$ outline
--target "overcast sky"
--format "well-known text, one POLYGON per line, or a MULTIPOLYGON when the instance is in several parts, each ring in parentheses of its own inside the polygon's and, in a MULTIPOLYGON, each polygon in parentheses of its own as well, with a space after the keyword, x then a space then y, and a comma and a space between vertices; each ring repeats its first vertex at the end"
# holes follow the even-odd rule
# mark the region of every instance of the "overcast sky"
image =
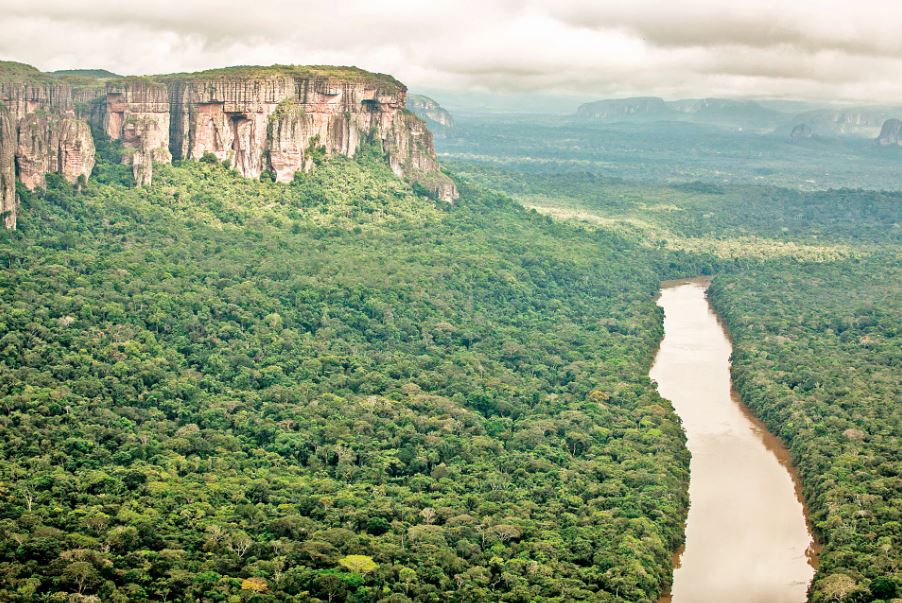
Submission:
POLYGON ((154 0, 147 2, 96 0, 0 0, 0 58, 27 62, 45 70, 69 68, 105 68, 118 73, 137 74, 185 71, 236 64, 344 64, 393 74, 413 88, 478 89, 499 92, 543 92, 608 97, 643 94, 668 97, 741 96, 847 100, 902 103, 902 0, 336 0, 313 2, 302 0, 154 0))

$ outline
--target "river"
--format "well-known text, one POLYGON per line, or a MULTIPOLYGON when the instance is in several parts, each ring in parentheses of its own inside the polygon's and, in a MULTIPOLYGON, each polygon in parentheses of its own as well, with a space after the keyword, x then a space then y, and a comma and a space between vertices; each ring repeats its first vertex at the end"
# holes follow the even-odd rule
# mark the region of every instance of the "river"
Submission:
POLYGON ((662 396, 671 401, 686 430, 688 447, 692 455, 690 470, 690 508, 687 520, 685 545, 674 560, 674 581, 671 593, 661 599, 662 603, 804 603, 816 561, 815 546, 787 450, 741 403, 730 381, 731 340, 704 296, 708 282, 703 279, 664 282, 658 302, 665 312, 664 337, 650 373, 662 396))

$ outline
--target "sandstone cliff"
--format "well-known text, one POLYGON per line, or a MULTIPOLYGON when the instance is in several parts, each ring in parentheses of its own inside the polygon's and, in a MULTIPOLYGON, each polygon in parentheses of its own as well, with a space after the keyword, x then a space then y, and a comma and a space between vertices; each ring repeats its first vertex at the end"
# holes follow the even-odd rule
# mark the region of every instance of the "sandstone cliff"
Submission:
MULTIPOLYGON (((280 182, 290 182, 296 172, 313 169, 312 152, 353 157, 369 139, 383 147, 387 162, 398 176, 423 187, 439 199, 452 203, 458 194, 452 181, 441 172, 435 158, 432 136, 422 121, 405 109, 406 88, 391 77, 346 67, 298 67, 286 66, 229 68, 197 73, 135 78, 44 74, 31 67, 15 63, 0 63, 0 101, 5 107, 0 125, 8 129, 0 140, 0 177, 9 176, 10 170, 30 189, 44 184, 46 173, 58 173, 72 182, 89 175, 94 165, 94 144, 90 126, 112 140, 120 141, 124 150, 123 161, 131 166, 137 185, 151 184, 154 163, 167 163, 174 159, 199 159, 208 153, 227 163, 245 177, 256 178, 269 171, 280 182)), ((0 190, 7 226, 15 226, 15 188, 0 190)))
POLYGON ((5 228, 13 230, 16 226, 15 162, 16 143, 17 139, 14 119, 12 115, 4 105, 0 103, 0 214, 5 228))
POLYGON ((448 130, 454 129, 454 120, 450 113, 445 109, 435 100, 425 95, 409 94, 406 103, 408 108, 421 119, 426 122, 427 125, 435 134, 444 136, 448 130))
POLYGON ((312 169, 311 150, 322 149, 327 156, 338 155, 353 157, 367 139, 375 140, 384 148, 388 162, 398 176, 426 187, 438 198, 450 202, 458 195, 452 181, 441 173, 436 161, 431 137, 423 124, 404 111, 406 88, 392 78, 351 68, 300 67, 272 67, 263 69, 246 68, 217 70, 196 74, 167 76, 161 79, 168 86, 171 122, 169 146, 175 159, 199 159, 207 152, 228 163, 246 177, 257 178, 264 172, 271 172, 279 182, 289 182, 296 172, 312 169))
POLYGON ((46 173, 58 173, 73 184, 80 178, 87 178, 93 169, 95 150, 85 111, 79 112, 103 90, 102 84, 95 80, 76 77, 57 77, 42 73, 30 66, 18 63, 0 62, 0 105, 4 106, 0 114, 0 206, 5 228, 16 228, 16 215, 15 178, 19 179, 29 189, 44 185, 46 173))
POLYGON ((121 141, 125 150, 124 160, 132 166, 135 182, 140 186, 150 184, 152 179, 153 163, 169 163, 172 158, 169 148, 170 118, 169 92, 166 86, 136 78, 122 78, 108 84, 98 112, 102 120, 102 130, 110 139, 121 141))
POLYGON ((902 146, 902 120, 896 119, 889 119, 885 121, 877 138, 877 142, 882 146, 890 146, 894 145, 898 146, 902 146))
POLYGON ((46 173, 58 173, 71 182, 75 182, 81 177, 87 178, 92 171, 95 161, 95 149, 90 130, 86 122, 73 116, 47 114, 42 112, 29 114, 18 121, 18 143, 15 156, 18 178, 28 189, 44 186, 46 173))

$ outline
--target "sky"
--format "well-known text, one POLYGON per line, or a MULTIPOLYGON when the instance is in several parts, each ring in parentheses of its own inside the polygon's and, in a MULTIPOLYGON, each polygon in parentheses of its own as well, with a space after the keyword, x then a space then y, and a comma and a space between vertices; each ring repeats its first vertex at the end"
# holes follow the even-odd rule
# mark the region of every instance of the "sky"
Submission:
POLYGON ((652 95, 674 98, 715 96, 902 103, 902 0, 336 0, 313 2, 302 0, 155 0, 148 2, 97 0, 0 0, 0 59, 23 61, 44 70, 71 68, 104 68, 122 74, 169 73, 240 64, 341 64, 392 74, 413 89, 481 90, 496 93, 575 95, 588 98, 652 95))

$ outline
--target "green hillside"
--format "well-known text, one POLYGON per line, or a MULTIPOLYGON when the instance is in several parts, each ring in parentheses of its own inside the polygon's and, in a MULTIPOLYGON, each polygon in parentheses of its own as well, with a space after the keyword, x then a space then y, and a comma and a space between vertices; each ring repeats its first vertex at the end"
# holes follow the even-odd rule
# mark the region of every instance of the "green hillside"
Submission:
POLYGON ((682 539, 689 462, 678 420, 645 376, 662 328, 653 298, 659 277, 645 249, 616 234, 558 224, 499 195, 467 187, 454 208, 417 196, 370 150, 357 160, 331 160, 289 185, 245 180, 212 161, 157 167, 152 188, 132 189, 127 167, 103 160, 81 192, 52 177, 45 193, 21 192, 20 230, 0 233, 0 502, 0 600, 6 601, 654 601, 671 576, 670 553, 682 539))

